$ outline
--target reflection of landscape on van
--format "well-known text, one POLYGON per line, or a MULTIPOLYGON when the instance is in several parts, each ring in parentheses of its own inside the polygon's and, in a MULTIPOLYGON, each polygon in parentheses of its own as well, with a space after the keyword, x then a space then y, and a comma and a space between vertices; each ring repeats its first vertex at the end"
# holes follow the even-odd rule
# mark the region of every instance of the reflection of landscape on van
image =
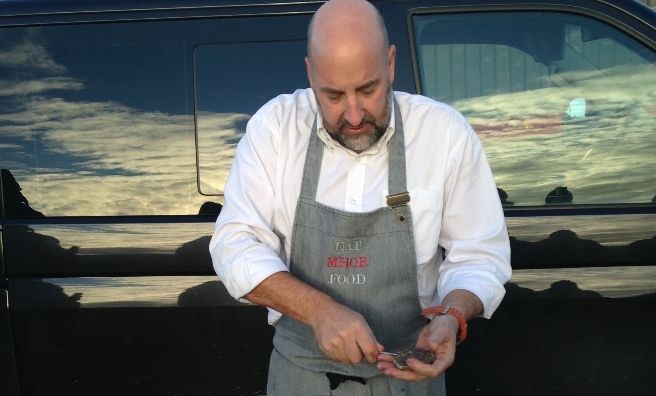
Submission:
MULTIPOLYGON (((138 80, 148 71, 131 69, 113 56, 95 61, 117 63, 110 70, 124 79, 105 81, 80 73, 76 73, 66 64, 57 61, 57 57, 67 59, 69 48, 43 48, 36 28, 30 38, 25 38, 22 44, 9 48, 0 48, 0 159, 2 168, 10 170, 20 186, 31 207, 48 216, 71 216, 195 214, 207 199, 198 193, 197 183, 194 120, 191 110, 176 108, 169 102, 164 110, 135 108, 123 103, 122 97, 131 97, 143 90, 138 80), (125 84, 136 84, 133 92, 126 91, 125 84), (119 85, 112 90, 101 85, 115 83, 119 85)), ((238 134, 232 124, 247 116, 231 114, 212 114, 210 127, 220 128, 223 135, 238 134)), ((160 72, 184 79, 185 72, 174 65, 160 72)), ((145 45, 138 52, 160 53, 162 48, 145 45)), ((224 146, 228 152, 211 153, 222 158, 230 158, 232 147, 224 146)), ((190 97, 183 80, 179 94, 181 98, 190 97)), ((84 50, 105 52, 96 48, 83 48, 78 56, 86 58, 84 50)), ((225 180, 226 175, 216 175, 216 180, 225 180)), ((227 166, 220 169, 227 174, 227 166)))
POLYGON ((198 148, 198 160, 200 187, 202 193, 216 194, 223 192, 226 180, 234 158, 237 144, 246 130, 242 125, 251 117, 247 114, 234 113, 230 114, 220 114, 199 110, 197 118, 198 148))
POLYGON ((307 47, 305 39, 291 41, 201 44, 194 47, 194 73, 196 84, 195 88, 199 179, 199 189, 202 194, 215 195, 223 193, 228 170, 231 166, 238 141, 245 132, 248 119, 264 104, 272 98, 283 93, 290 93, 307 86, 307 80, 304 60, 307 47), (266 65, 266 73, 261 72, 262 65, 266 65), (218 70, 222 71, 222 75, 217 75, 218 70), (244 89, 246 83, 249 89, 244 89))
MULTIPOLYGON (((20 170, 14 173, 32 207, 47 215, 88 215, 92 216, 142 214, 196 214, 206 198, 197 193, 196 180, 193 116, 140 112, 115 103, 72 103, 57 99, 36 98, 24 104, 22 111, 11 114, 11 120, 0 125, 1 140, 13 142, 3 146, 2 167, 20 170), (55 164, 67 168, 39 166, 39 150, 64 160, 55 164)), ((234 116, 215 115, 216 124, 229 124, 234 116)), ((225 182, 229 168, 227 164, 215 178, 218 183, 225 182)), ((226 153, 213 153, 221 158, 231 158, 232 153, 226 146, 226 153)), ((230 133, 233 129, 224 129, 216 133, 230 133)))
MULTIPOLYGON (((239 43, 230 42, 229 36, 244 38, 235 29, 241 25, 235 20, 232 28, 214 34, 229 41, 214 44, 197 26, 204 26, 211 32, 218 21, 193 22, 195 29, 190 28, 191 21, 36 27, 0 30, 0 164, 22 189, 15 194, 23 205, 49 216, 178 215, 197 214, 204 202, 219 203, 236 148, 251 114, 273 96, 307 86, 304 60, 306 40, 239 43), (268 73, 259 72, 263 64, 267 65, 268 73)), ((304 38, 308 16, 289 19, 298 22, 304 38)), ((7 216, 29 216, 29 210, 7 216)))
POLYGON ((626 35, 590 18, 559 13, 529 14, 500 12, 457 16, 429 15, 415 17, 423 94, 452 105, 462 112, 477 132, 484 146, 498 187, 508 194, 507 203, 519 206, 552 203, 590 204, 649 203, 656 199, 656 140, 652 137, 656 129, 656 70, 653 52, 626 35))
MULTIPOLYGON (((498 186, 506 191, 515 205, 542 205, 548 192, 559 186, 566 186, 574 195, 574 204, 616 203, 649 203, 656 193, 656 139, 654 139, 656 98, 653 88, 656 84, 656 73, 650 65, 650 69, 629 74, 616 73, 616 79, 597 79, 586 87, 583 82, 576 88, 563 89, 554 87, 455 101, 454 106, 463 112, 482 140, 498 186), (585 116, 573 118, 567 114, 569 103, 577 98, 585 98, 585 116)), ((583 73, 570 73, 570 79, 578 81, 592 81, 583 73)))

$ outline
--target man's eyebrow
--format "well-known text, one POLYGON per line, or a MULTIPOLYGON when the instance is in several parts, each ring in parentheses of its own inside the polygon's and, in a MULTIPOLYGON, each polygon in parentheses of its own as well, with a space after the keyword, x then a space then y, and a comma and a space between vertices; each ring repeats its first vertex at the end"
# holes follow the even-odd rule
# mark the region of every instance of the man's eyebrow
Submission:
MULTIPOLYGON (((376 79, 369 81, 356 88, 356 91, 364 90, 369 88, 373 88, 374 87, 380 83, 380 79, 376 79)), ((331 88, 329 87, 323 87, 319 89, 325 93, 331 95, 336 95, 343 94, 344 92, 340 90, 331 88)))
POLYGON ((344 92, 339 90, 328 87, 321 87, 320 90, 325 93, 331 95, 336 95, 343 94, 344 92))
POLYGON ((381 79, 374 79, 376 80, 372 80, 356 88, 356 90, 364 90, 370 88, 372 88, 379 84, 380 80, 381 79))

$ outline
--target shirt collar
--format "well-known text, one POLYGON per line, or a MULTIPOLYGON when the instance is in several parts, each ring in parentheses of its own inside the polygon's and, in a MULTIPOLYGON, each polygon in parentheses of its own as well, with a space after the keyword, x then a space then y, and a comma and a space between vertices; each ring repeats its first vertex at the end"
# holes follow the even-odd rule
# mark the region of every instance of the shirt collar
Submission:
POLYGON ((338 149, 355 156, 362 155, 371 155, 378 154, 381 149, 387 150, 389 140, 395 132, 395 105, 392 99, 390 105, 390 119, 388 127, 385 133, 378 142, 368 149, 359 154, 343 146, 334 140, 327 132, 324 126, 321 114, 318 110, 318 104, 317 107, 317 132, 319 137, 330 151, 334 149, 338 149))

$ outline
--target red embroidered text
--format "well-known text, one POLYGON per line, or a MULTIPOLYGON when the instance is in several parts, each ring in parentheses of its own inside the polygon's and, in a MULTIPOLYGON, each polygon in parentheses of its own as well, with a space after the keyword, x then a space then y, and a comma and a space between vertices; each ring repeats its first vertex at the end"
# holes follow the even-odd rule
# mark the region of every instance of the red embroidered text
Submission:
POLYGON ((336 268, 364 268, 368 267, 368 258, 363 256, 359 257, 343 257, 338 256, 334 257, 327 257, 327 267, 336 268))

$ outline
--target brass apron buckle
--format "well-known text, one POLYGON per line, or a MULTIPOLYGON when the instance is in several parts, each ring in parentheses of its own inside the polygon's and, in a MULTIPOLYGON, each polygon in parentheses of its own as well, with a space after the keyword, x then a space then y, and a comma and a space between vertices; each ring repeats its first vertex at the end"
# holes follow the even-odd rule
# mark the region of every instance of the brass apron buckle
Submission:
POLYGON ((387 196, 387 204, 391 209, 397 216, 398 223, 404 223, 406 219, 405 213, 406 215, 408 205, 407 205, 410 201, 410 197, 408 192, 397 194, 387 196), (398 208, 404 208, 402 213, 397 212, 398 208))

